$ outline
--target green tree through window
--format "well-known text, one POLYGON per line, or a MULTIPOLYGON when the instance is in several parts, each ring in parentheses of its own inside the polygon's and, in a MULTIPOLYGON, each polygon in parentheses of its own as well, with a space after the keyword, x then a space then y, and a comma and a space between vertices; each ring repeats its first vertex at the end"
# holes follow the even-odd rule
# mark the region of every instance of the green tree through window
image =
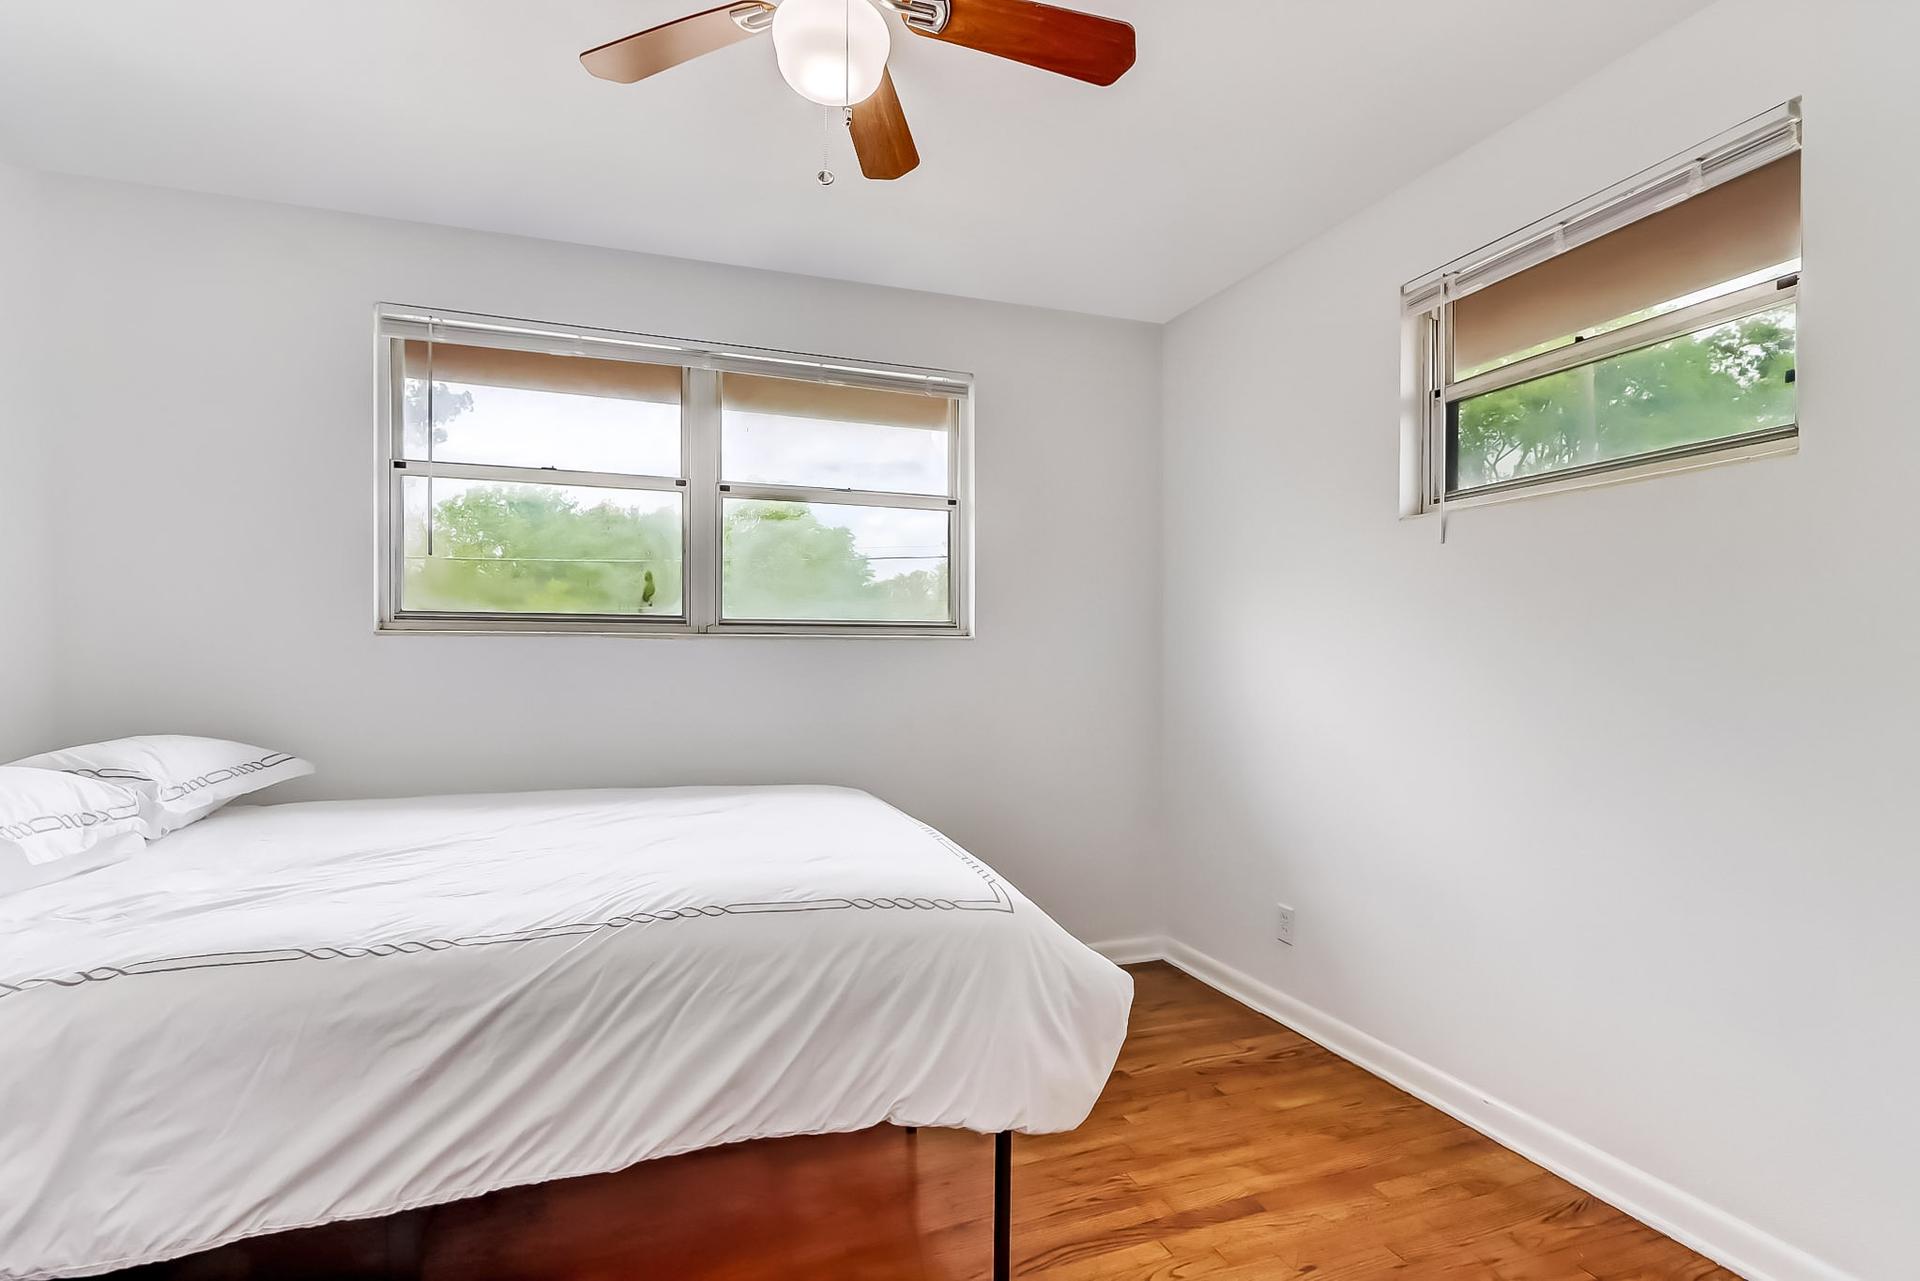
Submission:
POLYGON ((1454 488, 1461 489, 1795 423, 1795 388, 1789 377, 1795 362, 1795 311, 1788 306, 1461 401, 1457 406, 1454 488))
POLYGON ((723 537, 724 612, 728 618, 920 622, 946 622, 949 617, 948 577, 944 560, 935 568, 881 577, 871 558, 859 551, 852 530, 824 522, 808 504, 761 501, 737 501, 726 504, 723 537))
POLYGON ((409 608, 428 611, 520 612, 676 615, 681 611, 681 525, 678 496, 639 491, 586 490, 554 486, 435 481, 436 485, 457 491, 431 505, 431 553, 408 557, 406 595, 409 608))
MULTIPOLYGON (((581 490, 550 486, 464 482, 459 492, 432 504, 432 553, 408 557, 408 607, 417 610, 677 615, 681 609, 681 522, 676 499, 669 509, 643 510, 614 499, 589 503, 581 490)), ((950 616, 946 565, 883 577, 857 547, 851 530, 824 522, 807 504, 751 501, 728 504, 723 537, 728 616, 738 618, 806 618, 860 621, 944 622, 950 616)))
MULTIPOLYGON (((420 478, 407 479, 406 607, 417 611, 678 616, 683 610, 682 496, 675 492, 420 478)), ((947 561, 902 572, 862 552, 852 530, 827 520, 805 502, 728 501, 724 506, 723 559, 727 616, 735 618, 913 622, 946 622, 950 619, 947 561)), ((442 439, 447 423, 469 408, 472 400, 435 385, 431 428, 442 439)), ((408 386, 408 401, 425 409, 425 383, 408 386)), ((945 514, 925 513, 943 530, 945 514)))

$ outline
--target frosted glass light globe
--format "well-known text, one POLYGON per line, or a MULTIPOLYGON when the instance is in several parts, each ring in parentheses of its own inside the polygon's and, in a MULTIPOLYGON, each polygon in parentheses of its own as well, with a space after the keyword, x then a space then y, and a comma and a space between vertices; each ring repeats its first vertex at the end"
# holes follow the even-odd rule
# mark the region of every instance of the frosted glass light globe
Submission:
POLYGON ((878 88, 886 67, 892 37, 886 20, 868 0, 781 0, 774 14, 771 33, 779 68, 787 83, 801 96, 827 107, 848 107, 865 100, 878 88))

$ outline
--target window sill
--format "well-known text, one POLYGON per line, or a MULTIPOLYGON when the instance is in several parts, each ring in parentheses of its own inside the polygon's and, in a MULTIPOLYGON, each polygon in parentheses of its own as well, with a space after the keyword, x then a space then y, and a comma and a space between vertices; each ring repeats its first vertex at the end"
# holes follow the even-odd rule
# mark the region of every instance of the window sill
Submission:
POLYGON ((383 620, 375 626, 377 635, 388 636, 527 637, 603 637, 659 639, 690 639, 729 637, 897 640, 972 640, 974 631, 957 627, 854 626, 827 624, 798 626, 731 624, 700 631, 685 623, 625 626, 614 624, 571 624, 540 621, 514 624, 480 623, 449 620, 399 620, 383 620))

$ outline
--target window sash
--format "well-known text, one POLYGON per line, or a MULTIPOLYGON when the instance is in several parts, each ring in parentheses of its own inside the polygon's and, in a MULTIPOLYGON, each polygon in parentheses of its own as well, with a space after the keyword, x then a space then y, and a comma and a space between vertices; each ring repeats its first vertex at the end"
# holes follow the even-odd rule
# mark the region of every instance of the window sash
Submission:
POLYGON ((613 633, 634 635, 781 634, 864 636, 971 635, 970 496, 971 377, 959 373, 757 349, 744 349, 458 313, 384 306, 377 310, 380 398, 379 591, 378 628, 387 632, 452 632, 613 633), (407 477, 424 477, 682 493, 682 613, 677 616, 424 611, 403 608, 405 568, 403 487, 407 477), (468 346, 672 365, 680 370, 681 475, 663 476, 408 459, 404 452, 405 343, 425 340, 468 346), (720 617, 724 499, 734 498, 946 511, 948 518, 948 623, 726 620, 720 617), (938 398, 949 402, 947 496, 720 481, 721 375, 727 371, 938 398))
POLYGON ((1797 447, 1798 422, 1732 436, 1725 436, 1459 489, 1449 483, 1454 448, 1454 406, 1466 400, 1643 349, 1733 321, 1785 307, 1797 307, 1798 271, 1771 281, 1658 316, 1455 382, 1444 382, 1443 373, 1451 364, 1446 309, 1431 320, 1421 360, 1431 375, 1424 435, 1426 509, 1533 495, 1694 468, 1711 462, 1769 456, 1797 447))
POLYGON ((1443 383, 1443 400, 1449 403, 1477 396, 1663 342, 1673 338, 1797 302, 1798 274, 1797 270, 1753 286, 1656 316, 1506 364, 1476 376, 1443 383))
POLYGON ((539 467, 519 467, 503 465, 396 459, 390 464, 397 473, 418 477, 487 481, 677 492, 685 490, 688 483, 684 478, 539 467))
POLYGON ((614 473, 604 474, 463 464, 428 464, 398 460, 388 468, 382 531, 387 542, 380 628, 393 631, 584 631, 683 632, 693 630, 690 590, 695 579, 689 557, 693 504, 680 482, 614 473), (681 494, 681 610, 675 614, 463 610, 451 611, 404 607, 406 564, 405 530, 405 483, 409 477, 491 480, 555 486, 572 485, 681 494))
MULTIPOLYGON (((788 632, 839 634, 841 629, 856 625, 864 635, 877 631, 889 634, 951 634, 960 628, 961 621, 957 611, 961 598, 956 585, 961 566, 960 543, 962 529, 957 505, 947 507, 947 533, 950 621, 894 621, 854 624, 834 620, 719 618, 718 631, 748 634, 780 634, 788 632)), ((722 607, 724 556, 715 559, 711 583, 717 614, 722 607)), ((838 496, 845 491, 817 491, 837 496, 804 501, 846 503, 846 499, 838 496)), ((752 499, 761 495, 741 493, 737 490, 720 494, 721 499, 752 499)), ((906 504, 891 503, 874 505, 900 507, 906 504)))

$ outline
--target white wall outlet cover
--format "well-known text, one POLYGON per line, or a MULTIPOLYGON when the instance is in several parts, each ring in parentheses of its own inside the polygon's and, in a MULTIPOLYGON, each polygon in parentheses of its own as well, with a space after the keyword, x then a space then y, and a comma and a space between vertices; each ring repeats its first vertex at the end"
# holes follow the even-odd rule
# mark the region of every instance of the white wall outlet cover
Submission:
POLYGON ((1276 929, 1275 936, 1277 941, 1289 945, 1294 944, 1295 918, 1295 909, 1287 904, 1276 904, 1276 929))

